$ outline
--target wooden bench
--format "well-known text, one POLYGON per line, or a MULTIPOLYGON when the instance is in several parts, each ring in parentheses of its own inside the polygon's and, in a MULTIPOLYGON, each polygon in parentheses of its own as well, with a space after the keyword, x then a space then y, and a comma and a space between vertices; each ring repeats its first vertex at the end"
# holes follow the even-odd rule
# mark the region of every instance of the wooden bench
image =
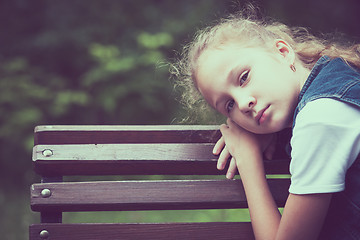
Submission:
MULTIPOLYGON (((254 239, 250 222, 141 223, 62 223, 62 212, 114 211, 165 210, 222 209, 247 208, 247 204, 241 180, 212 179, 202 180, 191 180, 192 175, 225 175, 225 171, 216 170, 217 157, 212 155, 212 147, 221 135, 217 126, 187 126, 171 125, 168 126, 36 126, 33 154, 34 169, 42 178, 41 183, 36 183, 31 186, 31 209, 41 214, 41 223, 31 225, 29 229, 30 239, 68 240, 111 239, 218 239, 254 239), (101 181, 67 182, 63 181, 64 176, 131 175, 188 175, 190 180, 122 181, 101 181)), ((269 185, 279 207, 284 205, 288 193, 289 179, 268 179, 269 185)), ((266 174, 288 174, 289 159, 282 156, 270 161, 265 161, 266 174)))

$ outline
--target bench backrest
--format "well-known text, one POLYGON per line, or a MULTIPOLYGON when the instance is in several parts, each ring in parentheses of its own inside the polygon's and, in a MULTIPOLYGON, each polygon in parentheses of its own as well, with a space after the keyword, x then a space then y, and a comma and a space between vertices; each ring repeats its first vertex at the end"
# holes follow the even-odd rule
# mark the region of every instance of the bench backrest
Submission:
MULTIPOLYGON (((35 145, 33 151, 34 170, 42 177, 42 182, 31 185, 31 209, 41 214, 41 223, 30 225, 30 239, 181 239, 252 239, 253 235, 250 222, 174 223, 142 224, 134 223, 62 224, 62 212, 101 211, 171 210, 206 209, 230 209, 247 207, 245 194, 240 180, 196 180, 112 181, 63 182, 63 176, 94 175, 225 175, 225 171, 218 171, 216 167, 217 157, 211 154, 212 148, 221 135, 217 126, 187 126, 172 125, 168 126, 40 126, 35 129, 35 145)), ((287 198, 289 183, 289 179, 268 179, 269 185, 279 207, 283 206, 287 198)), ((289 159, 280 154, 275 160, 265 161, 266 174, 288 174, 289 159)))

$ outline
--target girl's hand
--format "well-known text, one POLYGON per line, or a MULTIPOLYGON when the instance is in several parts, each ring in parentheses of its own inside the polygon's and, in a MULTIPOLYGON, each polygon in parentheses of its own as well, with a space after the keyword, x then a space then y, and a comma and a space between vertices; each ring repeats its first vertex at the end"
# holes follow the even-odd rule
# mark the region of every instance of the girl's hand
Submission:
POLYGON ((226 176, 228 179, 232 179, 235 175, 237 170, 236 162, 234 158, 233 159, 225 144, 225 141, 223 135, 217 142, 214 147, 213 152, 214 155, 219 155, 217 166, 218 170, 222 170, 225 168, 226 164, 229 160, 230 158, 230 162, 228 170, 226 176))
POLYGON ((233 156, 243 156, 251 152, 255 151, 259 151, 264 154, 267 159, 272 159, 273 153, 275 152, 276 140, 276 134, 262 134, 260 135, 249 132, 240 127, 235 123, 228 118, 227 125, 221 125, 220 129, 222 136, 215 145, 213 150, 213 154, 219 156, 217 167, 219 170, 223 170, 231 157, 229 166, 226 177, 231 180, 235 176, 237 168, 237 164, 233 156))

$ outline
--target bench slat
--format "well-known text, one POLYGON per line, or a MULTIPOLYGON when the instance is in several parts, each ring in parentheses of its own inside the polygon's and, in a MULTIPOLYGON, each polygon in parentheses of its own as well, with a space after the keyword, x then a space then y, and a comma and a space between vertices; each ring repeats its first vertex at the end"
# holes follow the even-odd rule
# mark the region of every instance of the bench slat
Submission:
MULTIPOLYGON (((116 144, 52 145, 38 145, 33 148, 33 158, 35 171, 42 176, 92 175, 197 175, 223 175, 226 171, 218 171, 216 167, 217 157, 212 154, 213 143, 195 143, 193 144, 116 144)), ((268 174, 285 174, 289 172, 289 159, 279 159, 277 160, 265 161, 265 169, 268 174)))
POLYGON ((84 144, 82 145, 39 145, 34 148, 34 159, 38 160, 101 160, 164 160, 175 161, 180 160, 195 161, 204 161, 208 160, 212 161, 216 161, 217 157, 212 154, 213 144, 84 144), (48 149, 52 151, 52 155, 48 156, 44 155, 44 150, 48 149))
POLYGON ((87 125, 80 126, 78 125, 68 125, 64 126, 60 125, 55 125, 53 126, 39 126, 35 128, 35 138, 34 145, 47 144, 104 144, 127 143, 215 143, 220 137, 219 126, 211 125, 160 125, 154 126, 148 125, 144 126, 138 125, 134 126, 112 125, 95 125, 97 126, 87 125))
POLYGON ((198 240, 202 240, 206 239, 211 240, 250 240, 254 239, 251 224, 247 222, 223 222, 219 223, 215 222, 210 222, 206 223, 170 223, 154 224, 150 223, 132 224, 122 224, 118 223, 106 224, 36 224, 30 226, 30 240, 40 239, 39 237, 39 233, 44 230, 48 231, 50 239, 55 240, 106 240, 110 239, 133 240, 148 240, 152 239, 161 240, 175 239, 198 240))
MULTIPOLYGON (((247 207, 246 199, 243 187, 240 180, 173 180, 171 181, 114 181, 100 182, 60 183, 50 183, 36 184, 32 185, 31 194, 31 206, 33 211, 56 211, 60 212, 73 211, 114 211, 137 210, 173 210, 196 209, 220 209, 243 208, 247 207), (42 197, 41 193, 43 189, 49 189, 51 193, 50 197, 42 197)), ((278 205, 283 206, 286 200, 290 183, 289 179, 269 179, 269 185, 272 192, 278 205)))

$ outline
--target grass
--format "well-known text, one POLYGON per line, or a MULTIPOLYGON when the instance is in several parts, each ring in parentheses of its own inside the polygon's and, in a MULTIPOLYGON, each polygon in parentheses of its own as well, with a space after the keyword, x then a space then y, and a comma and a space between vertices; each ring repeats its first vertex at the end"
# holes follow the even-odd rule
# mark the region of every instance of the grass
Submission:
POLYGON ((222 209, 220 210, 177 210, 155 211, 134 211, 130 212, 126 211, 122 212, 104 212, 64 213, 63 218, 64 223, 77 223, 81 222, 86 223, 153 223, 182 222, 227 222, 250 221, 249 213, 247 209, 222 209))

